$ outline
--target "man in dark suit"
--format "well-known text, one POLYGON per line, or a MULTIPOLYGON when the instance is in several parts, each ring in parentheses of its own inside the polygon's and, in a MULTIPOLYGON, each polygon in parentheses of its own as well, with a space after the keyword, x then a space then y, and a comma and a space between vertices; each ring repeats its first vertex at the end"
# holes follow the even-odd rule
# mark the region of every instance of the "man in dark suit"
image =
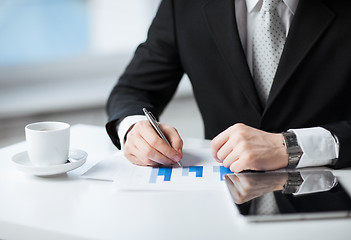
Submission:
POLYGON ((289 166, 296 167, 327 165, 337 168, 351 166, 351 30, 350 1, 318 0, 301 1, 295 0, 274 1, 275 27, 284 29, 283 51, 278 55, 279 64, 270 71, 274 73, 269 84, 266 79, 260 81, 259 72, 256 67, 261 64, 257 53, 259 37, 255 37, 260 25, 262 0, 163 0, 149 31, 147 41, 139 46, 134 57, 110 95, 108 102, 109 121, 106 126, 108 132, 115 145, 119 148, 124 144, 125 156, 134 163, 142 165, 173 164, 182 158, 182 141, 174 127, 161 125, 173 148, 168 147, 145 120, 141 118, 143 107, 147 108, 158 118, 172 97, 183 74, 187 74, 192 84, 195 98, 204 122, 206 138, 212 139, 212 150, 214 158, 233 171, 241 171, 246 169, 261 170, 271 170, 289 166), (277 15, 281 21, 278 25, 277 15))

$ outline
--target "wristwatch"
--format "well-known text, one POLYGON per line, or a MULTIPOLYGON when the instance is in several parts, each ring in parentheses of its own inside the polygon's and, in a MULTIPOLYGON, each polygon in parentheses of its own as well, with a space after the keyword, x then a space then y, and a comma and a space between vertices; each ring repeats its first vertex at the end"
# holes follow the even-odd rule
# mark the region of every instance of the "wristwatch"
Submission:
POLYGON ((303 153, 303 152, 298 143, 295 133, 291 132, 284 132, 282 133, 284 141, 283 143, 286 148, 286 151, 288 155, 288 163, 287 168, 291 169, 296 167, 298 164, 303 153))

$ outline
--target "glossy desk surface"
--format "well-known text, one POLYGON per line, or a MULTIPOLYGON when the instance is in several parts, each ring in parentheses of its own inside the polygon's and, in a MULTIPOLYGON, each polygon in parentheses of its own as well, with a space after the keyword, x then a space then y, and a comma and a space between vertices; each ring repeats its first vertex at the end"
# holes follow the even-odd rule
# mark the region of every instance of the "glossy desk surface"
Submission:
MULTIPOLYGON (((38 177, 25 174, 14 168, 10 158, 17 153, 26 150, 25 141, 0 150, 0 239, 285 239, 351 239, 351 219, 278 222, 270 223, 247 223, 237 216, 229 194, 225 191, 179 191, 175 192, 139 191, 118 191, 114 182, 83 179, 79 176, 96 163, 117 151, 110 141, 103 127, 99 127, 87 125, 76 125, 71 128, 71 147, 85 150, 89 155, 86 163, 81 167, 66 174, 48 177, 38 177)), ((346 186, 351 193, 351 170, 338 170, 333 172, 346 186)), ((197 139, 185 139, 185 147, 208 147, 210 142, 197 139)))

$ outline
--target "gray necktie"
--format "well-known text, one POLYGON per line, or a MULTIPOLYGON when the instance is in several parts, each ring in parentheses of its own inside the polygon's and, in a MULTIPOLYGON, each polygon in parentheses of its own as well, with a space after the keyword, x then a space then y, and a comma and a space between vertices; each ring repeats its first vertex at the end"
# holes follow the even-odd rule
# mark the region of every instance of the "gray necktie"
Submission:
POLYGON ((279 62, 281 54, 283 50, 286 36, 285 29, 276 9, 278 4, 281 0, 264 0, 260 13, 258 23, 255 30, 253 40, 253 76, 256 88, 261 101, 265 106, 279 62))
POLYGON ((275 199, 274 194, 273 192, 270 192, 263 195, 258 198, 252 200, 252 202, 250 210, 250 214, 259 215, 271 215, 279 213, 279 209, 275 199))

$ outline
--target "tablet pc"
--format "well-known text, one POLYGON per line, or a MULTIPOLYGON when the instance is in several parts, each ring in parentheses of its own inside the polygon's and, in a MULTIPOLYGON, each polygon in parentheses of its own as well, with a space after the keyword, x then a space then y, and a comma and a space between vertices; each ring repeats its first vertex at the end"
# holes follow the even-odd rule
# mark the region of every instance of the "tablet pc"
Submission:
POLYGON ((330 170, 322 170, 314 171, 310 171, 272 172, 245 172, 225 175, 225 181, 235 206, 237 208, 239 215, 252 222, 292 220, 321 219, 332 218, 351 218, 351 199, 349 194, 330 170))

